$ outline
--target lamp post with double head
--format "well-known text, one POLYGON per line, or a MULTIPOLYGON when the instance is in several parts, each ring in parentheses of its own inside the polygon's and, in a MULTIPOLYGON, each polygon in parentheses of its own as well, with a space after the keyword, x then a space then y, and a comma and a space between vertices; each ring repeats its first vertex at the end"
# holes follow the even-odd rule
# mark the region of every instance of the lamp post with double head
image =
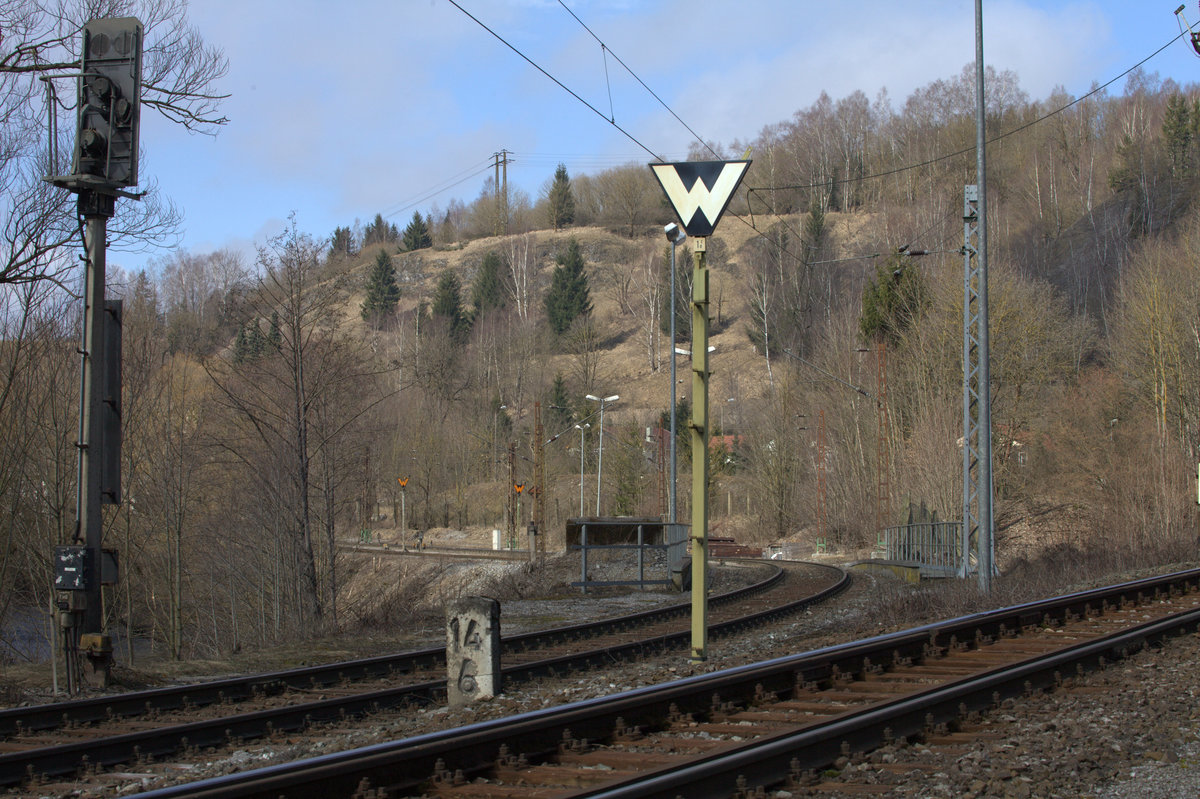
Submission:
POLYGON ((597 489, 596 515, 599 516, 601 507, 602 466, 603 450, 603 430, 604 410, 606 405, 620 399, 619 395, 613 395, 603 398, 588 394, 585 399, 600 403, 599 435, 598 454, 597 489))

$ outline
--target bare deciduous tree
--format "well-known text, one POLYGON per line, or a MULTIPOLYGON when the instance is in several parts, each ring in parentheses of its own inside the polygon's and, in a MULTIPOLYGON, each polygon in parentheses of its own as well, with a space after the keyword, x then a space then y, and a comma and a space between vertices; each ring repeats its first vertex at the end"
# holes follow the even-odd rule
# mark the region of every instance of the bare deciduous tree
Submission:
MULTIPOLYGON (((186 4, 175 0, 108 0, 46 4, 18 0, 0 5, 0 30, 4 31, 0 52, 0 189, 9 200, 0 217, 0 231, 4 244, 0 257, 0 283, 17 283, 46 278, 59 279, 74 263, 59 250, 78 236, 73 195, 42 182, 44 174, 67 173, 75 126, 74 75, 77 71, 82 25, 91 18, 137 16, 145 28, 142 104, 191 131, 212 133, 227 121, 218 111, 224 97, 214 88, 228 67, 221 50, 206 45, 197 31, 188 24, 186 4), (58 163, 50 163, 42 77, 55 87, 56 99, 51 109, 59 119, 60 141, 52 143, 59 155, 58 163)), ((112 246, 143 244, 169 239, 175 232, 179 217, 173 206, 159 199, 152 182, 144 202, 122 202, 108 232, 112 246)))

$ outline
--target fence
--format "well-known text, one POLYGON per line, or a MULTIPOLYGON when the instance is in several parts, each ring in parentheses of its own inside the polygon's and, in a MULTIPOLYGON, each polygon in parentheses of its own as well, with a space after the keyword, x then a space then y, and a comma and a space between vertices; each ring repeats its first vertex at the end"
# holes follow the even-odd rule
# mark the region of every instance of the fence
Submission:
POLYGON ((921 566, 921 577, 946 577, 958 574, 962 561, 961 522, 926 522, 885 528, 880 545, 881 553, 884 559, 917 563, 921 566))

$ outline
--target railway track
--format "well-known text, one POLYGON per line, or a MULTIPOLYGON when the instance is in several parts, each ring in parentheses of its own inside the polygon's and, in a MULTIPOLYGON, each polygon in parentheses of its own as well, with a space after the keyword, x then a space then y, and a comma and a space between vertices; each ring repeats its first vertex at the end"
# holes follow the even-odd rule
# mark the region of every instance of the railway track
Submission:
POLYGON ((872 639, 410 739, 150 792, 145 797, 317 797, 322 796, 421 797, 756 797, 768 789, 811 785, 813 773, 845 758, 900 739, 947 738, 961 719, 1005 700, 1042 690, 1171 635, 1200 629, 1200 569, 964 617, 872 639))
MULTIPOLYGON (((0 711, 0 786, 152 758, 306 728, 315 723, 337 722, 421 702, 442 702, 445 697, 445 649, 441 647, 400 654, 193 685, 143 691, 72 702, 0 711)), ((659 650, 686 647, 688 602, 585 624, 503 637, 502 642, 503 680, 509 684, 605 664, 659 650)), ((841 570, 812 564, 793 564, 784 569, 771 563, 763 580, 712 599, 711 635, 728 633, 794 613, 841 590, 849 579, 841 570)))

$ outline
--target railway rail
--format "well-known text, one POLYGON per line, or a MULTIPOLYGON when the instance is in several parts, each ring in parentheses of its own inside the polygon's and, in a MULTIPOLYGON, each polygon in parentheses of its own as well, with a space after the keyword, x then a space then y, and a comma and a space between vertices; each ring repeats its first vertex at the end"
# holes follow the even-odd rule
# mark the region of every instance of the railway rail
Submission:
POLYGON ((769 788, 803 785, 815 770, 890 741, 947 734, 960 719, 1007 699, 1044 689, 1173 634, 1200 629, 1200 570, 1192 570, 977 614, 857 642, 428 735, 146 793, 147 799, 190 797, 315 797, 336 795, 386 797, 752 797, 769 788))
MULTIPOLYGON (((305 728, 315 723, 338 721, 422 701, 445 700, 445 649, 439 648, 192 685, 142 691, 71 702, 0 711, 0 786, 149 758, 305 728)), ((508 636, 502 638, 503 679, 509 684, 605 664, 649 652, 687 645, 686 617, 691 605, 679 602, 668 607, 567 627, 508 636)), ((741 589, 713 597, 712 636, 736 631, 799 611, 840 591, 850 579, 840 569, 812 564, 792 564, 786 568, 758 561, 769 573, 767 577, 741 589)))

